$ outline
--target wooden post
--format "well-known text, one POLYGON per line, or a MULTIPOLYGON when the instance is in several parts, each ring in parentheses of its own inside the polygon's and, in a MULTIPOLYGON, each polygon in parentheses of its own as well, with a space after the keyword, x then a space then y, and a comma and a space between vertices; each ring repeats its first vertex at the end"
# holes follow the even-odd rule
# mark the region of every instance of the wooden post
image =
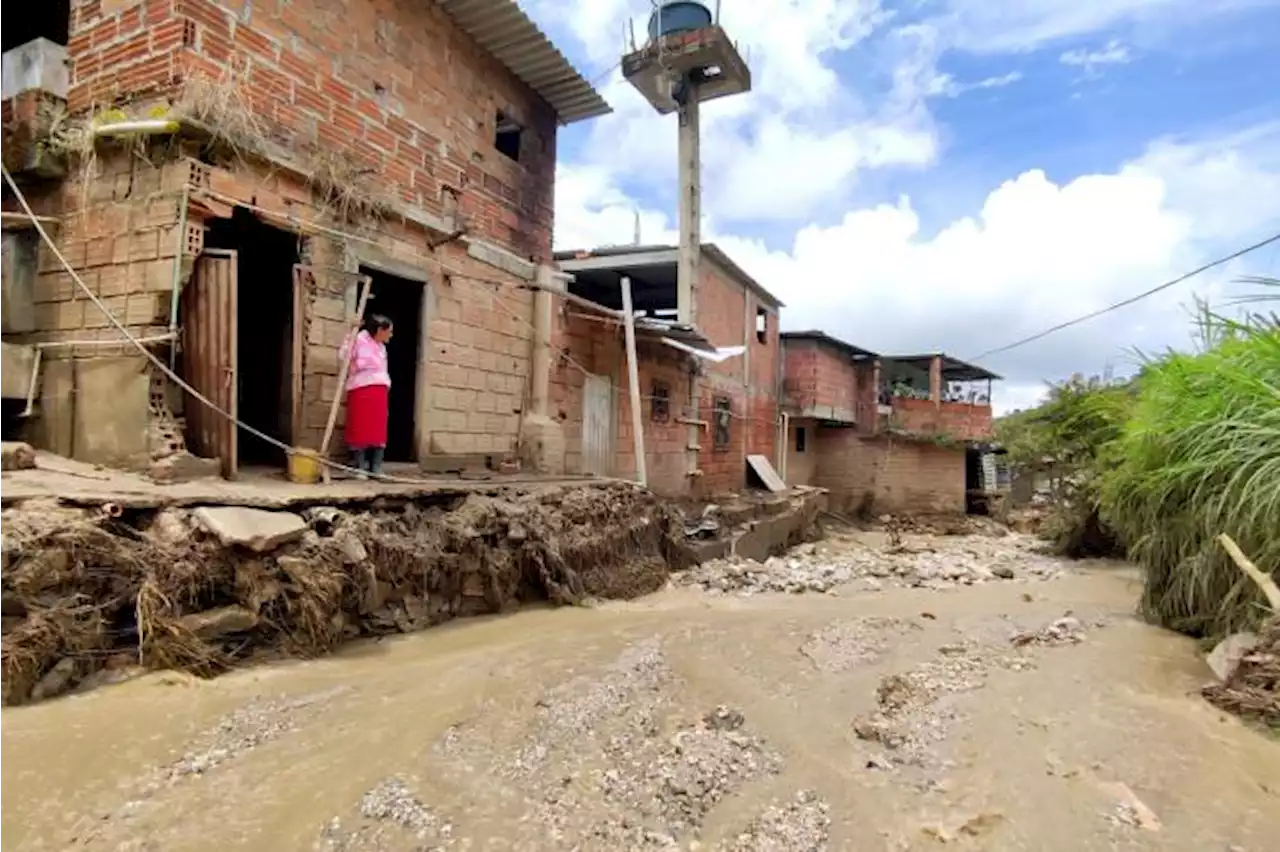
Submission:
MULTIPOLYGON (((328 448, 336 423, 337 412, 344 394, 344 390, 354 349, 355 337, 358 333, 372 288, 371 278, 367 276, 359 276, 358 285, 362 284, 364 289, 359 298, 353 323, 348 331, 351 348, 347 353, 347 357, 341 360, 334 398, 331 403, 319 454, 322 459, 327 457, 328 448)), ((322 465, 322 480, 327 484, 331 481, 329 465, 322 465)))
POLYGON ((626 350, 628 365, 629 386, 637 480, 642 486, 647 486, 647 477, 643 429, 643 417, 639 384, 631 283, 630 278, 623 275, 621 283, 626 350))

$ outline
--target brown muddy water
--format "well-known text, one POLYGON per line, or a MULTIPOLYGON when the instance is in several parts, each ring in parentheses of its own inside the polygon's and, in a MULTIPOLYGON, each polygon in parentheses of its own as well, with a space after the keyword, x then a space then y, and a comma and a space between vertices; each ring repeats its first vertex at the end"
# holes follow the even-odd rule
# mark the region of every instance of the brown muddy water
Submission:
MULTIPOLYGON (((212 681, 160 674, 39 705, 3 710, 3 850, 626 850, 910 850, 940 848, 1010 850, 1274 850, 1280 833, 1280 744, 1211 708, 1195 694, 1209 675, 1192 642, 1135 621, 1136 575, 1122 565, 1062 566, 1063 574, 973 583, 850 581, 828 593, 739 595, 678 586, 635 602, 517 613, 354 646, 328 659, 244 669, 212 681)), ((822 545, 824 559, 867 547, 851 538, 822 545)), ((938 544, 942 556, 965 540, 938 544)))

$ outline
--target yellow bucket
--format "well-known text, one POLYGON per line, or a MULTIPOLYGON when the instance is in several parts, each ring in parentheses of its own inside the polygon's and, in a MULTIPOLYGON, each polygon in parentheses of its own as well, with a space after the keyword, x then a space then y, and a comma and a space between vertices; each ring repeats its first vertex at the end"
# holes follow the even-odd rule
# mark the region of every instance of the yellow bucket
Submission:
POLYGON ((288 455, 288 472, 289 478, 292 482, 302 484, 315 484, 320 480, 321 472, 321 465, 317 454, 310 450, 296 448, 288 455))

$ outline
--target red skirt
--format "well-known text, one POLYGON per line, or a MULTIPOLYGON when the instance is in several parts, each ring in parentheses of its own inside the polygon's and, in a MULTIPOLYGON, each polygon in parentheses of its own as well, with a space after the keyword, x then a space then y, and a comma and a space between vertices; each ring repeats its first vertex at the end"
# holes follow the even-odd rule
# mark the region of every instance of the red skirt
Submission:
POLYGON ((344 436, 346 445, 352 448, 385 447, 387 442, 389 386, 384 385, 370 385, 347 391, 346 418, 344 436))

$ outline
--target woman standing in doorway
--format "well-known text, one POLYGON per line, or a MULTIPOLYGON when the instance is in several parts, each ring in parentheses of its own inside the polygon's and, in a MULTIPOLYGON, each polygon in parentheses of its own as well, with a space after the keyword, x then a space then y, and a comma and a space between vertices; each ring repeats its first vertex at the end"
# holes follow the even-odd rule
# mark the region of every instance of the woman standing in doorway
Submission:
POLYGON ((380 473, 387 440, 390 380, 386 344, 392 338, 393 328, 392 321, 383 315, 374 314, 369 316, 351 344, 344 346, 344 357, 351 358, 346 385, 346 417, 344 437, 353 459, 353 465, 360 470, 376 476, 380 473))

